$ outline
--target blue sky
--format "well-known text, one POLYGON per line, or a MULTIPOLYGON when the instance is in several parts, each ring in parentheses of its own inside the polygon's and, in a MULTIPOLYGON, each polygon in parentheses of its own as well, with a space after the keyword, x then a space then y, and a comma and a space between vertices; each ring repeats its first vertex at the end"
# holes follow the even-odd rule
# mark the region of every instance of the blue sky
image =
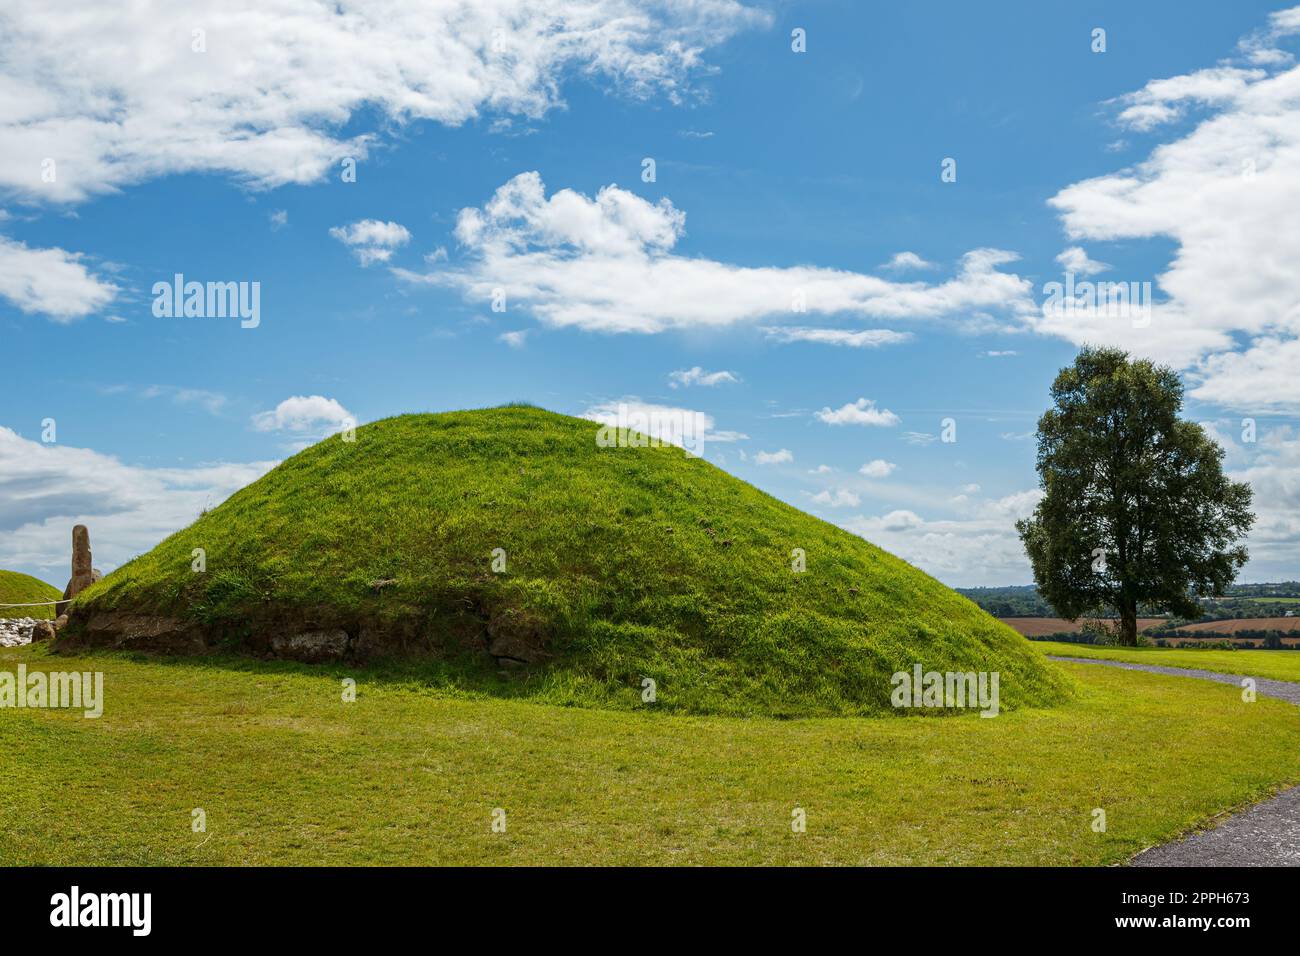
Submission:
POLYGON ((706 458, 777 496, 864 535, 956 586, 1030 581, 1012 525, 1036 501, 1032 431, 1053 377, 1084 341, 1114 342, 1177 366, 1189 388, 1188 416, 1213 424, 1234 473, 1253 481, 1261 519, 1243 581, 1300 577, 1298 338, 1295 214, 1300 107, 1295 59, 1300 16, 1275 3, 1097 3, 1072 12, 1057 4, 642 4, 642 26, 618 26, 631 4, 593 0, 577 15, 502 1, 449 24, 413 3, 405 20, 343 30, 335 13, 273 4, 258 43, 245 42, 240 15, 205 3, 187 17, 147 3, 124 19, 78 24, 21 2, 0 59, 0 84, 16 105, 0 118, 8 148, 0 173, 0 563, 63 584, 70 524, 86 521, 105 571, 141 552, 299 447, 352 420, 525 401, 578 416, 619 400, 703 411, 727 440, 708 443, 706 458), (1153 283, 1152 326, 1046 313, 1043 287, 1070 269, 1087 278, 1153 283), (233 319, 155 317, 151 287, 178 272, 193 280, 260 283, 260 325, 245 330, 233 319), (125 60, 58 54, 107 31, 125 60), (311 27, 330 35, 298 59, 281 55, 311 27), (717 384, 674 382, 671 374, 697 368, 717 384), (505 287, 507 310, 494 313, 486 288, 505 287), (846 332, 884 337, 876 346, 845 345, 846 332), (342 181, 340 157, 357 157, 356 182, 342 181), (936 441, 944 417, 956 421, 956 442, 936 441), (1257 441, 1241 441, 1242 418, 1257 420, 1257 441), (807 312, 791 309, 792 289, 808 293, 807 312), (945 158, 956 160, 956 182, 940 180, 945 158), (791 50, 794 29, 806 30, 806 53, 791 50), (1094 28, 1105 29, 1105 52, 1092 51, 1094 28))

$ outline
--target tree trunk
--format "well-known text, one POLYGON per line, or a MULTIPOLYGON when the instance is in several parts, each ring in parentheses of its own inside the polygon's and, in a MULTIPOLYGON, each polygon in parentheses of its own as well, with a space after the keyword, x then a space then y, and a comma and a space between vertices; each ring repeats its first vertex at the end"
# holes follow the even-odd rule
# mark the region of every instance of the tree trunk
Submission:
POLYGON ((1135 601, 1131 602, 1126 601, 1120 608, 1120 628, 1119 641, 1122 646, 1132 647, 1137 645, 1137 610, 1135 601))

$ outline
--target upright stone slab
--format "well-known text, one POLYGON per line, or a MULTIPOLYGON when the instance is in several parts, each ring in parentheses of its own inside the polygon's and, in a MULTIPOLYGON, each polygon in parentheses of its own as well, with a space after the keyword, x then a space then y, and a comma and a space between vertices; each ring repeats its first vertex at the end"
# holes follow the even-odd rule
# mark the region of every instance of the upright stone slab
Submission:
POLYGON ((71 566, 72 576, 62 596, 62 600, 55 607, 56 617, 62 616, 67 610, 72 599, 79 593, 103 577, 99 572, 93 568, 88 529, 83 525, 78 525, 73 528, 72 537, 73 548, 71 566))

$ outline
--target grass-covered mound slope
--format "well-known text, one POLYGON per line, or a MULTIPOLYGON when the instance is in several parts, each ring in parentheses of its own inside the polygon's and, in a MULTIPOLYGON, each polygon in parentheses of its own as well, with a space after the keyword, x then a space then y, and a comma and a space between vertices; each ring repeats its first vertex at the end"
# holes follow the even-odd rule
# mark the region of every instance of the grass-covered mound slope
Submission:
POLYGON ((501 684, 556 702, 643 706, 643 679, 655 681, 656 707, 711 713, 890 713, 890 675, 919 663, 928 671, 999 671, 1001 707, 1051 704, 1067 693, 1065 679, 1018 635, 918 569, 842 530, 802 512, 675 448, 597 447, 595 424, 527 406, 397 417, 362 426, 351 443, 336 436, 305 450, 83 594, 74 605, 68 640, 168 650, 212 649, 294 654, 296 633, 335 630, 348 658, 414 656, 435 660, 427 671, 468 686, 501 684), (792 571, 792 550, 805 551, 807 571, 792 571), (205 551, 206 571, 193 571, 195 548, 205 551), (504 551, 505 573, 493 571, 494 549, 504 551))
POLYGON ((45 582, 31 576, 14 571, 0 570, 0 618, 19 618, 50 619, 54 618, 54 609, 53 605, 40 607, 5 607, 2 605, 27 604, 59 600, 62 592, 45 582))

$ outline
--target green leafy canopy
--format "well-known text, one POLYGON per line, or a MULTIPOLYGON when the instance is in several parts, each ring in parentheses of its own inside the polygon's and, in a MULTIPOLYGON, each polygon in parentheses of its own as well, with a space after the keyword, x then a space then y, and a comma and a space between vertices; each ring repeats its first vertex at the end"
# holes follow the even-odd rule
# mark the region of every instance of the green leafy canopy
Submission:
POLYGON ((1130 637, 1139 602, 1186 616, 1198 613, 1193 596, 1223 593, 1247 558, 1246 548, 1238 542, 1253 523, 1250 485, 1229 480, 1222 470, 1223 450, 1199 424, 1179 419, 1184 393, 1175 371, 1112 348, 1085 348, 1071 365, 1060 372, 1051 389, 1053 405, 1039 420, 1037 467, 1044 496, 1032 517, 1017 524, 1041 593, 1063 617, 1073 620, 1084 614, 1112 610, 1120 615, 1125 638, 1130 637))

